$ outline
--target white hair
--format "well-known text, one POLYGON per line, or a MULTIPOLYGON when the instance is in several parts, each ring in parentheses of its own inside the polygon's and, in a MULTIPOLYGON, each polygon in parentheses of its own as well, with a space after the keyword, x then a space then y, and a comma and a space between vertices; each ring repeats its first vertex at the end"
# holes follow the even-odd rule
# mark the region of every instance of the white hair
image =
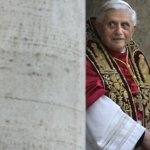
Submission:
POLYGON ((100 22, 102 21, 103 17, 104 17, 106 12, 111 9, 115 9, 116 10, 120 9, 124 9, 128 10, 131 15, 131 18, 134 26, 136 26, 137 22, 137 16, 135 10, 132 9, 130 5, 126 2, 122 0, 107 0, 102 7, 101 7, 97 17, 97 21, 100 22))

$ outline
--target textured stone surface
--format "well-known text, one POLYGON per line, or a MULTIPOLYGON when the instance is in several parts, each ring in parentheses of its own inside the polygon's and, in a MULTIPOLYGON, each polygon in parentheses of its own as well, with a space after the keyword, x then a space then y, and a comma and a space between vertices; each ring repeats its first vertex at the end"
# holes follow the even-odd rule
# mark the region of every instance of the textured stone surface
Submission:
MULTIPOLYGON (((147 1, 137 0, 125 0, 136 10, 138 18, 138 22, 136 30, 134 37, 134 38, 136 42, 140 47, 143 51, 147 57, 150 62, 150 39, 149 41, 150 35, 150 25, 149 27, 150 21, 149 17, 150 15, 150 1, 146 0, 147 1)), ((87 0, 87 18, 91 16, 95 16, 97 14, 98 10, 102 3, 106 1, 107 0, 100 0, 102 1, 96 0, 87 0)))
POLYGON ((65 0, 61 1, 53 0, 1 0, 0 3, 0 137, 0 150, 84 150, 85 141, 84 124, 85 124, 84 99, 84 72, 85 26, 85 20, 84 16, 85 6, 84 8, 85 2, 78 0, 65 0))

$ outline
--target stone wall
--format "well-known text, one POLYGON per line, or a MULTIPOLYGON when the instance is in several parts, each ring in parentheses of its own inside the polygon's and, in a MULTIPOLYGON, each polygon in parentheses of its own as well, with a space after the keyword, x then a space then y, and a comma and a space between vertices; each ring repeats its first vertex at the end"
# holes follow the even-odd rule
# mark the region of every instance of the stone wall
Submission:
MULTIPOLYGON (((125 0, 136 10, 138 18, 138 22, 136 30, 134 37, 134 38, 136 42, 139 46, 144 52, 150 62, 150 60, 150 29, 150 25, 149 27, 150 21, 149 17, 150 15, 150 1, 146 0, 147 1, 137 0, 125 0)), ((105 0, 100 0, 102 1, 96 0, 87 0, 87 18, 91 16, 95 16, 98 10, 98 9, 105 0)))

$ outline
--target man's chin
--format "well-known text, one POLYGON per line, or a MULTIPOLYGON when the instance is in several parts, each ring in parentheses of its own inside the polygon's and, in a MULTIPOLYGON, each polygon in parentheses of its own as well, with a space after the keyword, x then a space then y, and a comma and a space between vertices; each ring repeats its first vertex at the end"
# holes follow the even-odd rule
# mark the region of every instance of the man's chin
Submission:
POLYGON ((122 52, 122 50, 126 47, 124 46, 115 46, 111 48, 112 50, 118 52, 122 52))
POLYGON ((113 40, 113 44, 120 46, 125 45, 125 41, 123 40, 115 40, 114 42, 113 40))

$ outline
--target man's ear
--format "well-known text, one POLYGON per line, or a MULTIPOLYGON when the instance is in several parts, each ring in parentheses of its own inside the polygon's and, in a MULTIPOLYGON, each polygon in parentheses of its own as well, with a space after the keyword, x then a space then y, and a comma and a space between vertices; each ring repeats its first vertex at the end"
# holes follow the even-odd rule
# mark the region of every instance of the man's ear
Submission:
POLYGON ((136 29, 136 26, 134 26, 133 29, 133 35, 136 29))
POLYGON ((97 29, 99 25, 99 22, 97 21, 95 21, 95 28, 97 29))
POLYGON ((100 33, 102 29, 102 23, 98 21, 95 21, 95 27, 97 32, 100 33))

